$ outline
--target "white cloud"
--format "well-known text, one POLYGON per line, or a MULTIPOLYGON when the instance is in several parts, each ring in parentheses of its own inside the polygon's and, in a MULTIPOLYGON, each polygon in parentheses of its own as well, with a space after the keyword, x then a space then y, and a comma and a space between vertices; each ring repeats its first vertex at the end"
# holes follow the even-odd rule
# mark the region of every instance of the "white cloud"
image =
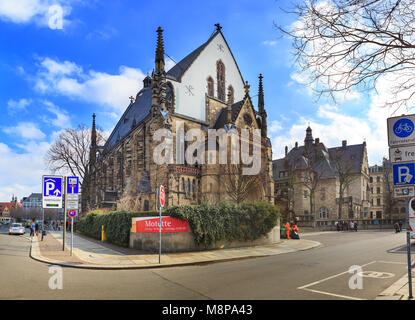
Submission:
POLYGON ((145 76, 141 70, 120 65, 119 74, 111 74, 90 70, 86 72, 79 66, 72 62, 67 61, 61 62, 48 58, 42 58, 40 64, 35 82, 35 88, 42 93, 58 93, 71 98, 105 106, 120 114, 128 105, 130 95, 135 96, 138 91, 142 88, 142 81, 145 76))
POLYGON ((284 149, 287 145, 291 151, 297 141, 300 146, 304 144, 305 134, 305 130, 309 126, 313 129, 313 138, 320 138, 320 142, 324 143, 327 148, 340 146, 343 140, 347 140, 347 144, 360 144, 366 141, 367 145, 369 161, 370 164, 381 163, 382 157, 387 156, 388 148, 386 134, 386 126, 383 126, 383 121, 386 125, 387 114, 372 108, 368 112, 376 117, 360 118, 347 114, 337 106, 323 105, 319 107, 316 117, 313 119, 307 119, 304 117, 300 117, 297 122, 290 127, 284 135, 272 135, 273 155, 273 159, 282 158, 284 155, 284 149))
POLYGON ((31 99, 27 99, 23 98, 17 101, 10 99, 7 104, 8 112, 10 114, 14 114, 18 112, 25 111, 26 111, 26 107, 32 103, 32 101, 31 99))
POLYGON ((13 194, 17 196, 19 200, 24 196, 30 195, 33 192, 41 192, 41 179, 42 175, 47 174, 44 161, 44 155, 50 146, 48 142, 43 142, 37 143, 32 141, 25 144, 26 148, 26 153, 18 153, 5 144, 0 142, 0 178, 0 201, 10 201, 11 197, 13 194))
POLYGON ((51 124, 59 128, 66 128, 71 127, 71 123, 70 118, 67 111, 63 110, 51 102, 49 101, 43 101, 43 102, 46 106, 48 111, 56 116, 55 117, 55 118, 44 116, 42 118, 44 122, 51 124))
POLYGON ((277 41, 273 40, 266 40, 261 43, 261 44, 265 46, 275 46, 277 43, 277 41))
POLYGON ((41 140, 45 138, 46 136, 34 123, 30 122, 20 122, 17 126, 11 127, 7 127, 3 128, 3 132, 4 132, 8 134, 17 136, 25 139, 34 140, 41 140))
POLYGON ((34 23, 40 26, 46 26, 52 29, 62 29, 64 25, 66 25, 70 22, 64 18, 69 15, 71 11, 70 0, 0 0, 0 19, 6 21, 18 24, 34 23))

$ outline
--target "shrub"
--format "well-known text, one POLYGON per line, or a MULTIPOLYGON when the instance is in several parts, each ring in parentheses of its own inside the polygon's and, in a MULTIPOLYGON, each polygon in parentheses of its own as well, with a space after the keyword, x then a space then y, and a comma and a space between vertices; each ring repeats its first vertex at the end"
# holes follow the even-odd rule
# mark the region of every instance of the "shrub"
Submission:
POLYGON ((243 203, 239 205, 230 205, 226 203, 221 203, 217 206, 205 204, 194 206, 177 206, 171 207, 166 210, 166 215, 188 221, 194 236, 196 243, 207 246, 215 244, 220 241, 246 241, 255 240, 260 238, 268 233, 277 225, 280 214, 277 208, 271 204, 263 202, 255 202, 251 203, 243 203))

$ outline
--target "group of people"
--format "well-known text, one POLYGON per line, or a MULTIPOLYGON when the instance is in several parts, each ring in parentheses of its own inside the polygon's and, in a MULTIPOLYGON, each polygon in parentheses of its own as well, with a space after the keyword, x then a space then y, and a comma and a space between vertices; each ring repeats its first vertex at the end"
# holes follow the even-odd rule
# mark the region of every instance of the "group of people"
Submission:
POLYGON ((343 221, 336 221, 335 223, 337 231, 356 231, 357 233, 358 225, 357 221, 349 221, 351 222, 343 221))
POLYGON ((400 222, 396 222, 394 225, 395 231, 395 233, 401 232, 402 231, 402 227, 403 225, 402 221, 398 221, 400 222))
POLYGON ((284 239, 300 239, 299 235, 299 231, 298 227, 295 222, 290 226, 290 224, 287 220, 286 224, 281 226, 281 238, 284 239))

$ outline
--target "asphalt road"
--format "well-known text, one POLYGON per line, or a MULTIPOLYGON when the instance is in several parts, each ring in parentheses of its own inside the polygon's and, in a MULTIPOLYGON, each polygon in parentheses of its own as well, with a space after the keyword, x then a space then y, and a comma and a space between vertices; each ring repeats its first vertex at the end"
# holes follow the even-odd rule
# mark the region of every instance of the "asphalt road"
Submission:
POLYGON ((162 300, 227 299, 314 299, 329 300, 336 299, 374 299, 377 295, 404 275, 407 270, 406 255, 399 250, 394 250, 405 244, 405 233, 396 234, 391 231, 369 231, 349 232, 308 235, 307 239, 319 241, 323 246, 312 250, 261 258, 197 266, 156 269, 115 271, 105 270, 85 270, 69 268, 62 268, 62 289, 49 289, 49 280, 54 274, 50 272, 50 265, 34 261, 29 256, 30 240, 27 234, 23 236, 9 236, 6 228, 0 228, 0 299, 158 299, 162 300), (350 289, 349 284, 352 274, 347 271, 354 265, 363 267, 362 289, 350 289))

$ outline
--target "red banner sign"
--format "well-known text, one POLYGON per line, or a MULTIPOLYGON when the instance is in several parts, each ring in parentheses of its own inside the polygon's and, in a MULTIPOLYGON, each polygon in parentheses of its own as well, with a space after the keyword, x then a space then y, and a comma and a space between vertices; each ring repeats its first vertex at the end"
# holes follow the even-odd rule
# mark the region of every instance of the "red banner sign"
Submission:
MULTIPOLYGON (((189 226, 188 222, 176 218, 170 217, 162 217, 161 222, 161 233, 176 232, 189 232, 189 226)), ((135 218, 136 228, 136 233, 159 233, 160 223, 160 219, 153 217, 149 218, 148 216, 144 218, 135 218)))

